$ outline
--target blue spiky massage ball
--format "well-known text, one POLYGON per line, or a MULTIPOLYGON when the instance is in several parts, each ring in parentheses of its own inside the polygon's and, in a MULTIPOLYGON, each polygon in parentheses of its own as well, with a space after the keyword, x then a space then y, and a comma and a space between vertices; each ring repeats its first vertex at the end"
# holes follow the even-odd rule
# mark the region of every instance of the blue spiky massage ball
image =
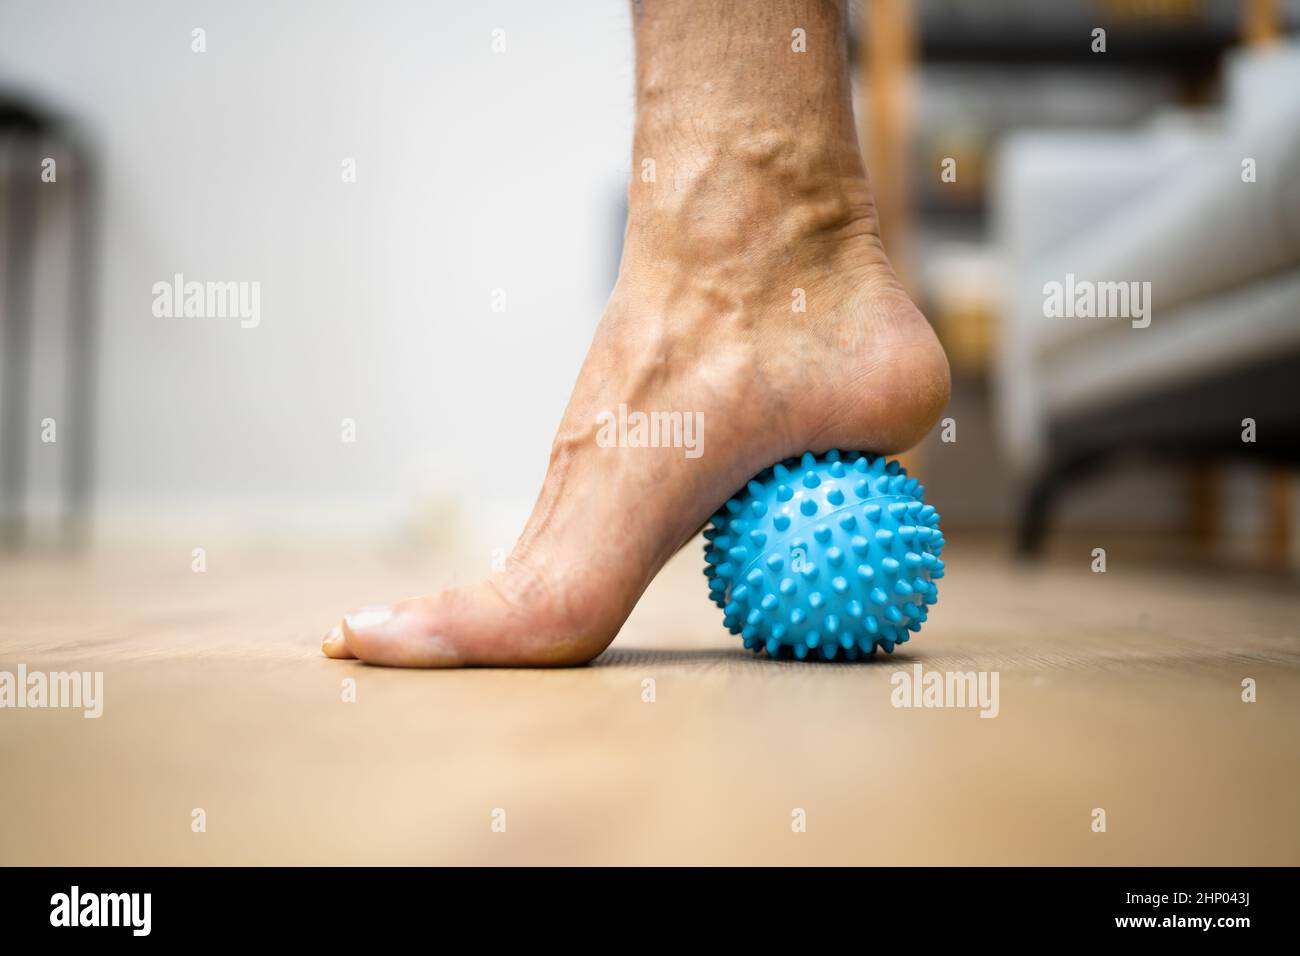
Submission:
POLYGON ((804 659, 814 650, 826 659, 872 654, 879 645, 889 653, 921 627, 938 596, 935 581, 943 576, 944 562, 938 558, 944 545, 935 508, 922 502, 923 489, 896 461, 861 453, 830 451, 819 457, 806 453, 762 471, 719 510, 704 533, 706 570, 712 600, 724 611, 724 624, 751 649, 804 659))

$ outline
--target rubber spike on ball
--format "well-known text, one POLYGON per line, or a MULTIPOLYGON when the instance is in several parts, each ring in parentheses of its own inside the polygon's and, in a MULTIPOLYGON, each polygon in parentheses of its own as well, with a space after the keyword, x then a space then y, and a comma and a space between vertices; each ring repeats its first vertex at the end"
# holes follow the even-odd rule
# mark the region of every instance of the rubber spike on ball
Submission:
POLYGON ((719 509, 705 533, 705 570, 711 599, 724 613, 724 625, 757 653, 800 660, 849 658, 873 654, 878 647, 888 653, 921 629, 938 597, 937 581, 944 576, 944 563, 938 557, 944 543, 935 508, 922 500, 924 489, 897 461, 870 454, 832 450, 818 457, 809 452, 776 464, 757 475, 719 509))

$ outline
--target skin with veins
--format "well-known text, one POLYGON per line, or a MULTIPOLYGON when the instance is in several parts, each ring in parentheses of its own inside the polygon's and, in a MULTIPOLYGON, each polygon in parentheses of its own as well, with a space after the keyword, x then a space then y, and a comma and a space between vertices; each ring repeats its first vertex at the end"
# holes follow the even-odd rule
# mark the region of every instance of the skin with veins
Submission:
POLYGON ((949 396, 948 364, 928 324, 901 288, 881 246, 871 191, 857 143, 850 98, 843 10, 835 4, 776 0, 648 0, 635 4, 637 108, 627 230, 620 274, 554 439, 547 475, 534 510, 503 570, 476 584, 349 612, 325 636, 326 655, 395 666, 564 665, 586 662, 608 645, 654 575, 736 489, 773 461, 835 447, 888 453, 915 444, 937 419, 949 396), (636 410, 703 414, 709 441, 703 456, 688 459, 681 448, 601 447, 598 422, 621 404, 636 410), (792 52, 794 28, 806 30, 806 53, 792 52), (655 161, 653 182, 639 176, 645 158, 655 161), (802 290, 806 311, 793 310, 794 290, 802 290))

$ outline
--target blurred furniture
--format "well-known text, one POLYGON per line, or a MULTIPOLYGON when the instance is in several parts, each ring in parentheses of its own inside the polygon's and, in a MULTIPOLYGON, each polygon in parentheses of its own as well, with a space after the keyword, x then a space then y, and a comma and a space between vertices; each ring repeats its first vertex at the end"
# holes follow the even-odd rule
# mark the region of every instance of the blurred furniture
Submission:
POLYGON ((1277 46, 1233 57, 1227 66, 1226 103, 1221 120, 1211 124, 1172 114, 1133 132, 1020 132, 1006 138, 996 164, 993 213, 1005 260, 1008 300, 997 348, 997 410, 1005 449, 1028 492, 1018 534, 1021 551, 1033 551, 1043 539, 1054 500, 1070 483, 1120 453, 1134 451, 1203 460, 1233 457, 1292 464, 1300 461, 1300 131, 1300 48, 1277 46), (1150 327, 1136 328, 1125 318, 1049 318, 1044 315, 1044 284, 1064 281, 1068 274, 1089 282, 1151 282, 1150 327), (1257 423, 1254 443, 1242 441, 1243 418, 1257 423), (1254 160, 1257 181, 1243 182, 1243 160, 1254 160))
POLYGON ((15 550, 28 539, 31 497, 29 452, 38 443, 43 415, 31 406, 32 389, 41 377, 34 374, 35 289, 39 232, 57 215, 72 216, 70 260, 62 270, 60 281, 67 284, 69 311, 63 374, 67 393, 57 418, 57 447, 63 449, 59 523, 64 545, 75 546, 85 537, 93 436, 91 427, 95 344, 92 293, 94 271, 95 195, 89 152, 67 125, 30 104, 0 95, 0 239, 3 243, 3 287, 0 344, 0 550, 15 550), (55 181, 42 180, 42 161, 46 156, 56 160, 55 181))
MULTIPOLYGON (((1004 300, 998 253, 991 242, 989 189, 995 145, 1010 131, 1044 125, 1091 129, 1131 125, 1170 103, 1203 103, 1214 93, 1218 63, 1241 38, 1243 13, 1236 0, 1053 0, 860 0, 854 6, 854 52, 860 68, 862 134, 885 246, 908 291, 917 299, 947 351, 956 387, 947 415, 978 431, 989 416, 987 394, 996 325, 1004 300), (1092 51, 1092 30, 1104 26, 1109 44, 1103 57, 1092 51)), ((991 455, 968 459, 969 446, 946 448, 945 463, 979 471, 988 487, 968 495, 958 514, 950 502, 946 512, 960 521, 983 525, 1003 522, 1010 503, 1001 464, 991 455)), ((1277 15, 1256 17, 1263 31, 1275 35, 1281 21, 1277 15)), ((930 471, 913 459, 908 466, 930 471)))

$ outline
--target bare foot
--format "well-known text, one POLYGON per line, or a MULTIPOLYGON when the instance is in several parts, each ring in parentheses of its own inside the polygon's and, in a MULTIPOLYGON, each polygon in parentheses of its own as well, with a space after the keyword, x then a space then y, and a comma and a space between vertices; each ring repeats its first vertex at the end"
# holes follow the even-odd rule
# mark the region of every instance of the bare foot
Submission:
MULTIPOLYGON (((708 84, 690 84, 687 76, 657 72, 665 55, 657 33, 677 23, 649 10, 638 15, 639 107, 636 156, 656 156, 656 182, 635 175, 629 193, 629 226, 620 276, 578 378, 553 446, 548 474, 533 513, 504 570, 477 584, 347 614, 323 641, 326 655, 396 666, 569 665, 588 661, 608 645, 655 574, 727 498, 763 467, 806 450, 853 449, 888 452, 910 447, 930 428, 949 399, 948 363, 926 320, 902 291, 881 248, 870 191, 852 134, 843 63, 829 59, 801 81, 830 87, 821 115, 808 111, 806 89, 784 114, 779 102, 752 103, 753 85, 732 72, 750 70, 761 55, 744 56, 708 84), (682 447, 607 447, 608 419, 626 409, 702 416, 701 455, 682 447), (681 136, 680 116, 710 116, 681 136)), ((681 16, 719 15, 718 30, 750 30, 754 24, 729 22, 711 1, 684 8, 681 16)), ((837 42, 834 18, 820 25, 823 42, 837 42)), ((788 46, 788 27, 779 27, 772 41, 780 52, 788 46)), ((712 67, 706 56, 689 57, 695 72, 712 67)), ((745 36, 762 53, 769 38, 745 36)))

